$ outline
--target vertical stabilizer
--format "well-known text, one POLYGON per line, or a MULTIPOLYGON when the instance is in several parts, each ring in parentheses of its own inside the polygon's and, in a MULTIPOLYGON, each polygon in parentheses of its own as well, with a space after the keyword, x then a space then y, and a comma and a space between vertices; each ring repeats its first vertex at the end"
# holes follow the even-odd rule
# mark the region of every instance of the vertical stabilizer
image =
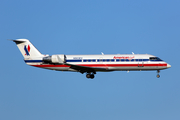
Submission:
POLYGON ((38 57, 42 57, 43 56, 33 45, 29 40, 25 39, 15 39, 17 40, 13 40, 17 45, 17 46, 25 59, 28 58, 38 57))

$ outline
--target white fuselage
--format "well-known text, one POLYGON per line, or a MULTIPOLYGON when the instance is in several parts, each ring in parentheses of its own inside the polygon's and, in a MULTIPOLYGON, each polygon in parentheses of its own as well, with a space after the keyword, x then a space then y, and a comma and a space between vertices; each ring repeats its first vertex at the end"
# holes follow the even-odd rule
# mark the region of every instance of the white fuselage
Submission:
POLYGON ((68 64, 82 66, 92 68, 104 68, 102 69, 98 69, 95 71, 128 71, 147 70, 160 70, 165 69, 171 67, 170 65, 155 56, 147 54, 113 54, 109 55, 66 55, 66 64, 47 64, 42 62, 42 58, 38 58, 33 60, 26 60, 25 58, 25 62, 29 65, 37 67, 39 67, 47 69, 62 71, 77 71, 74 69, 72 69, 70 65, 66 65, 68 64))
POLYGON ((39 52, 29 40, 25 39, 17 39, 12 41, 16 43, 16 44, 22 54, 24 58, 24 61, 29 65, 46 69, 61 71, 74 71, 82 73, 86 73, 86 77, 89 78, 93 79, 96 72, 120 71, 124 71, 151 70, 157 70, 158 74, 157 77, 159 78, 160 77, 159 72, 159 70, 170 68, 171 66, 159 58, 155 56, 147 54, 119 54, 103 55, 105 54, 99 55, 67 55, 61 54, 49 56, 50 55, 44 55, 39 52))

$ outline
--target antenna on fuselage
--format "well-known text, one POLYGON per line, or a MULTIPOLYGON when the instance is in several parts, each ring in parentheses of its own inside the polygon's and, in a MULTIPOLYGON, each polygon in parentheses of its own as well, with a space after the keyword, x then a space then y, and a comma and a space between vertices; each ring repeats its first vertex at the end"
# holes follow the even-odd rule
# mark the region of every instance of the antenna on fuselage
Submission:
POLYGON ((134 55, 134 52, 131 53, 134 55))
POLYGON ((105 53, 101 52, 102 55, 105 55, 103 54, 105 53))

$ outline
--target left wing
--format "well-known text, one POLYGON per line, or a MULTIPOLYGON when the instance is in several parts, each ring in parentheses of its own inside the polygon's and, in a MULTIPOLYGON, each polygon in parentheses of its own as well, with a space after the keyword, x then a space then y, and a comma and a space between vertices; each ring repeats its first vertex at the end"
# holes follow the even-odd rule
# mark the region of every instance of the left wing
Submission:
POLYGON ((91 67, 83 66, 71 64, 66 63, 64 64, 70 66, 70 68, 76 70, 81 73, 86 73, 84 72, 91 73, 91 72, 95 74, 96 74, 96 71, 107 71, 107 68, 103 68, 91 67))

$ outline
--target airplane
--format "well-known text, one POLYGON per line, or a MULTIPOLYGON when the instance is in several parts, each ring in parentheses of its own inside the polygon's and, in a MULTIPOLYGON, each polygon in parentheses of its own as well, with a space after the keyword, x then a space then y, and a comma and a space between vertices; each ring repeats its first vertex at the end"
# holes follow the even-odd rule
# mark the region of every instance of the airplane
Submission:
POLYGON ((28 39, 14 39, 16 40, 11 40, 16 43, 16 44, 23 56, 26 64, 32 66, 47 69, 59 71, 70 71, 75 72, 86 73, 86 77, 92 79, 96 76, 93 75, 97 73, 95 72, 100 72, 121 71, 147 71, 156 70, 157 72, 157 78, 161 77, 160 76, 159 74, 160 70, 166 69, 171 67, 172 66, 159 58, 153 55, 147 54, 133 54, 135 53, 129 54, 112 54, 106 55, 102 53, 103 54, 97 55, 67 55, 63 54, 47 55, 41 54, 28 39))

